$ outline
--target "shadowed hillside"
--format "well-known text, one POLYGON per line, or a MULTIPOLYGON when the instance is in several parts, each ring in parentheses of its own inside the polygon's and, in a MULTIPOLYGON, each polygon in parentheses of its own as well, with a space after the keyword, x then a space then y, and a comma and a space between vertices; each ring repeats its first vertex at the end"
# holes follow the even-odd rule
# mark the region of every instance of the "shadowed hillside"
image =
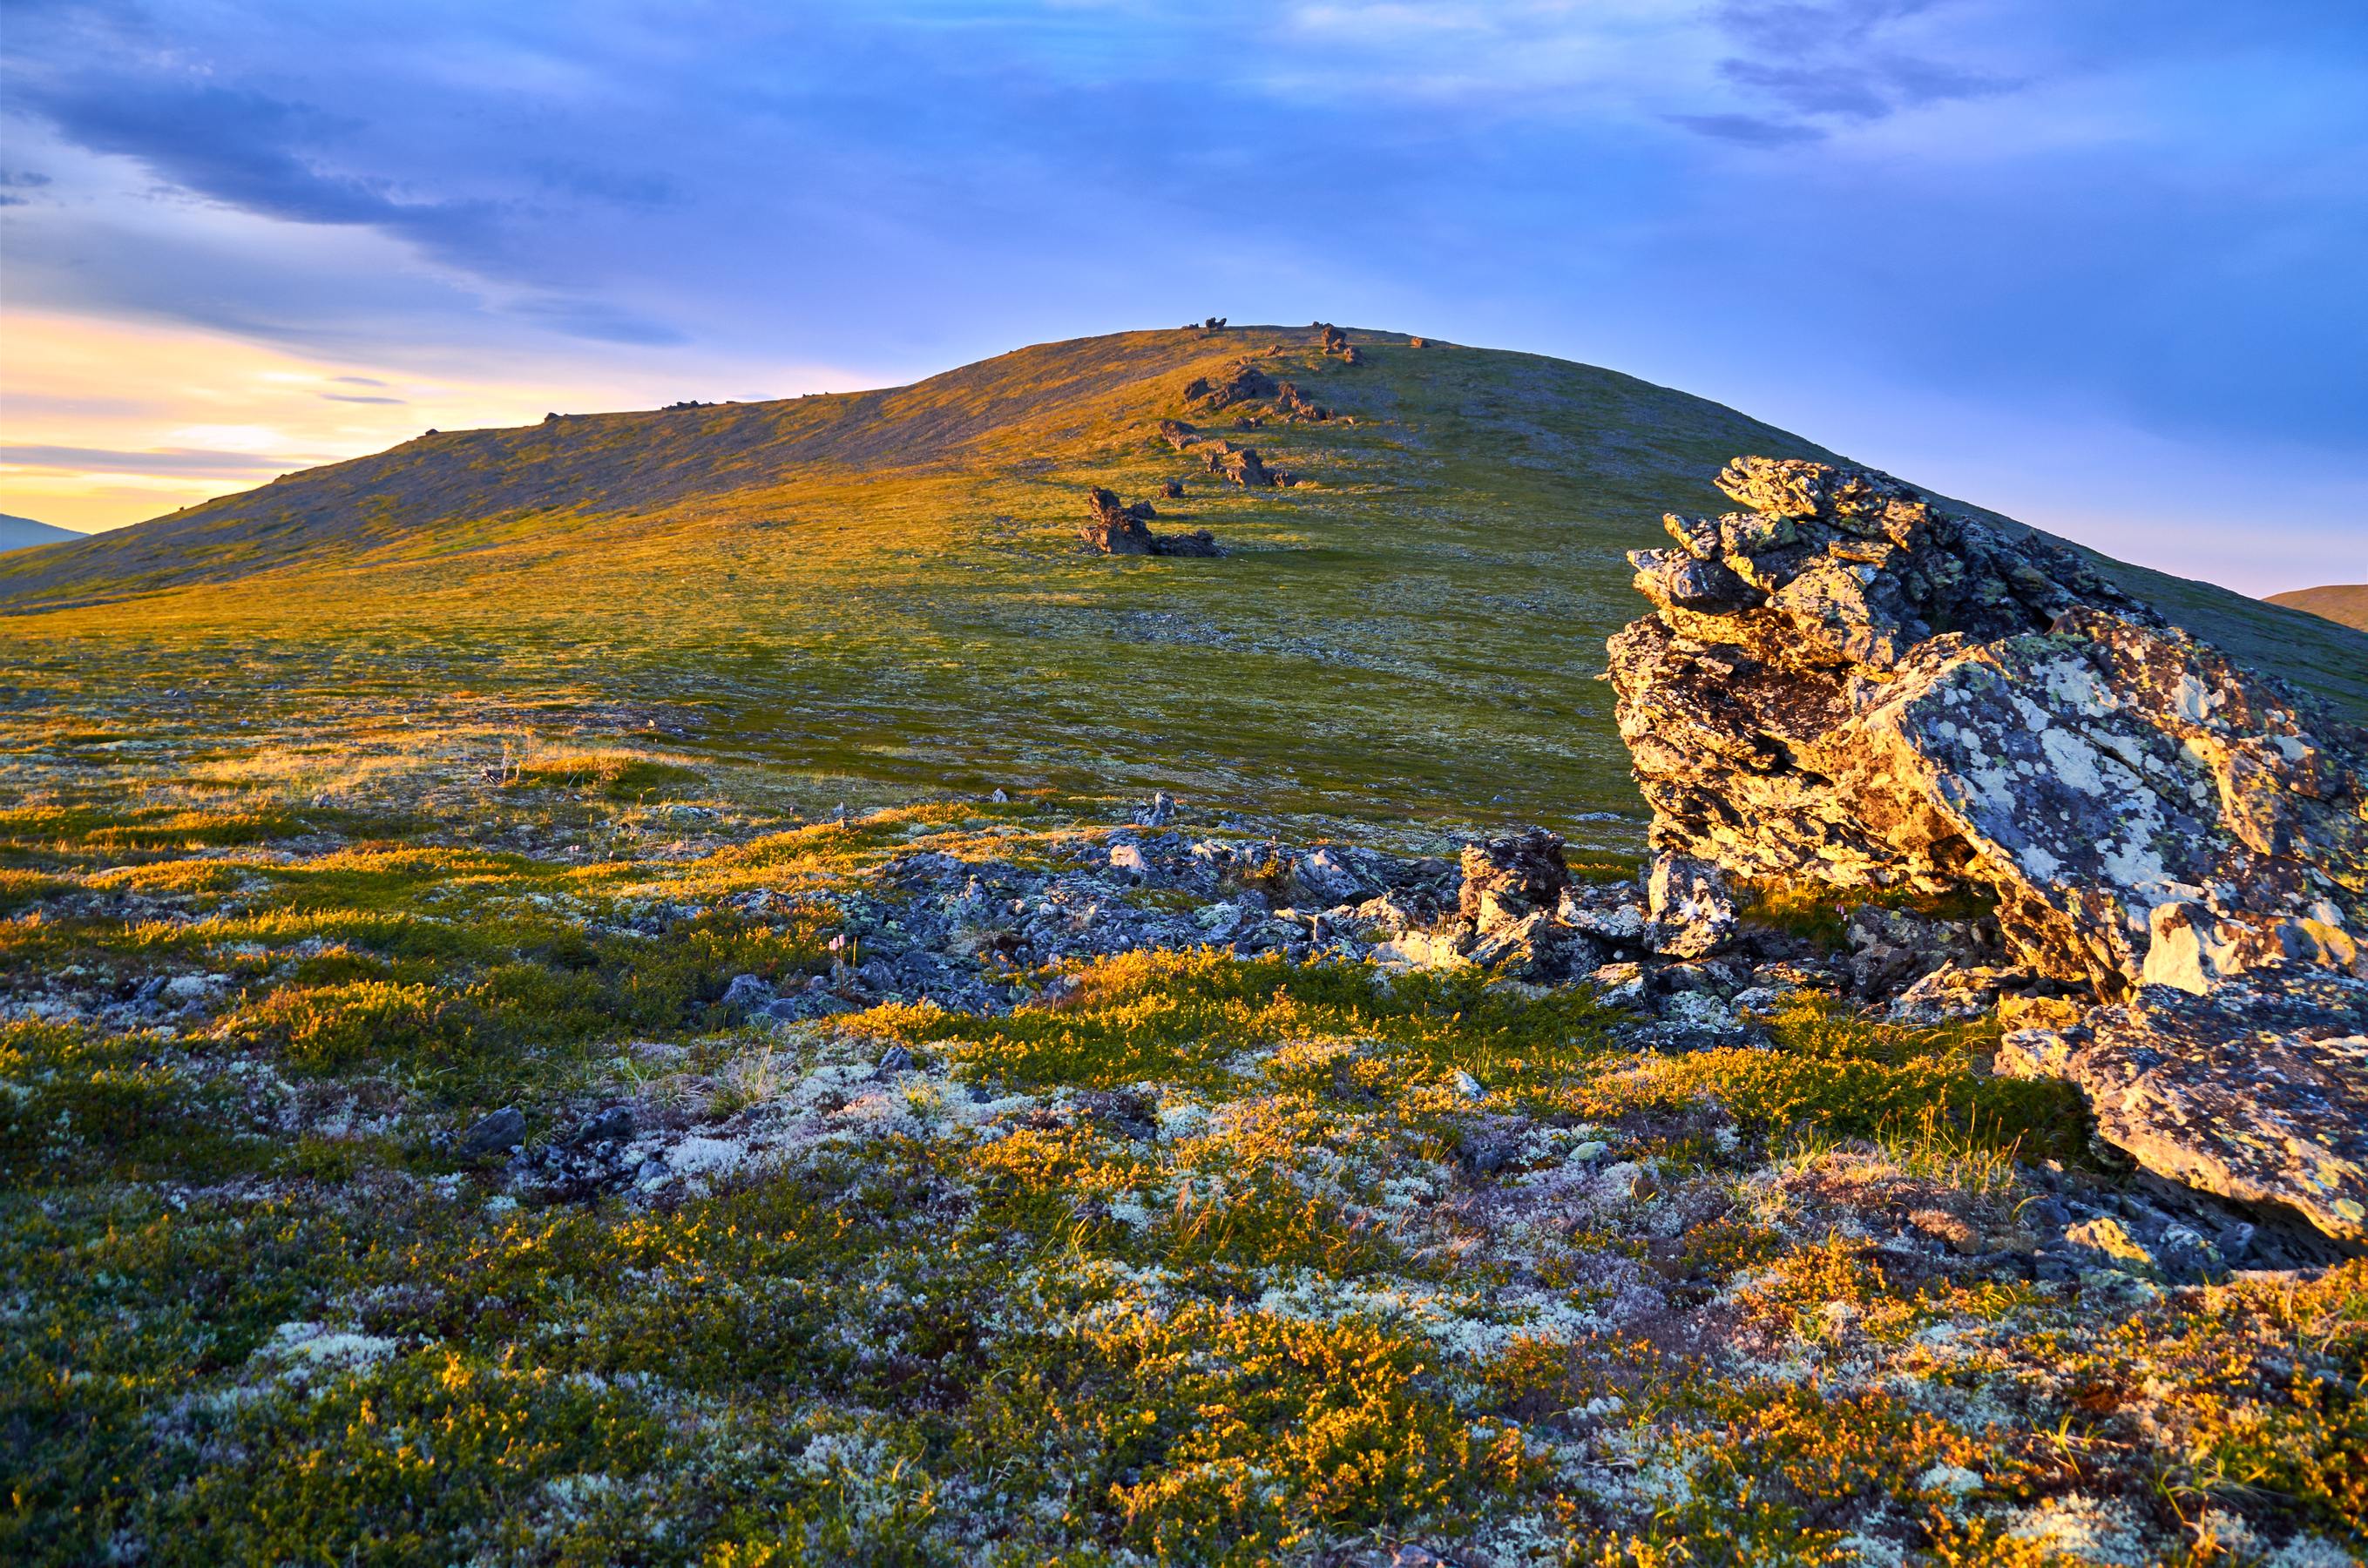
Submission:
POLYGON ((76 531, 17 516, 0 514, 0 551, 14 551, 49 544, 80 540, 84 537, 76 531))
MULTIPOLYGON (((1638 611, 1622 552, 1660 540, 1661 511, 1725 509, 1708 480, 1732 454, 1834 455, 1725 407, 1612 372, 1533 356, 1352 333, 1362 364, 1321 353, 1312 329, 1137 332, 1023 349, 904 388, 755 403, 552 418, 523 428, 434 434, 96 539, 0 561, 0 621, 27 704, 120 712, 127 733, 152 733, 158 701, 236 703, 236 720, 322 741, 359 714, 400 707, 465 756, 498 751, 499 735, 554 729, 653 734, 803 790, 1171 788, 1212 799, 1328 815, 1548 819, 1622 812, 1598 837, 1633 836, 1636 806, 1601 687, 1602 640, 1638 611), (1185 486, 1154 526, 1210 528, 1228 553, 1216 561, 1108 558, 1083 552, 1075 532, 1088 485, 1153 498, 1169 479, 1185 486), (1341 417, 1249 429, 1185 401, 1190 380, 1223 377, 1245 355, 1341 417), (1158 438, 1164 417, 1190 418, 1307 482, 1286 489, 1239 489, 1158 438)), ((2130 568, 2132 585, 2245 657, 2368 710, 2368 642, 2322 620, 2130 568)))

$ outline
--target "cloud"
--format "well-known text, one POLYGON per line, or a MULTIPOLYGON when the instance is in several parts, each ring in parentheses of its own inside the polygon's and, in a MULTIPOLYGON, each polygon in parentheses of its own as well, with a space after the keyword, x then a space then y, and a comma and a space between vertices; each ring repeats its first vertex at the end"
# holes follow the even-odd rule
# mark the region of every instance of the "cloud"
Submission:
POLYGON ((182 448, 142 451, 37 444, 33 445, 0 445, 0 465, 64 472, 119 472, 233 477, 281 472, 312 460, 306 458, 182 448))
POLYGON ((1668 115, 1669 121, 1708 137, 1759 147, 1793 146, 1824 141, 1827 133, 1816 126, 1737 113, 1668 115))
POLYGON ((511 313, 547 323, 569 335, 610 343, 652 346, 675 345, 689 341, 688 335, 677 327, 601 301, 586 299, 545 298, 524 301, 509 307, 511 313))
POLYGON ((381 379, 359 375, 346 374, 328 378, 334 382, 340 384, 377 387, 385 387, 388 383, 381 379))
POLYGON ((318 394, 326 401, 347 403, 389 405, 406 405, 407 400, 393 396, 328 393, 318 394))

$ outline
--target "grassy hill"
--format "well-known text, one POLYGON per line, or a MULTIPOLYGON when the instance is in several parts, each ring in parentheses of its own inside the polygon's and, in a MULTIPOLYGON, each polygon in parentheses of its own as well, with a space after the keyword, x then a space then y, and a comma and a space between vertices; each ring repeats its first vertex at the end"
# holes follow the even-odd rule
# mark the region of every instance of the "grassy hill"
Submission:
POLYGON ((2331 585, 2270 595, 2266 602, 2305 612, 2355 630, 2368 631, 2368 585, 2331 585))
MULTIPOLYGON (((1598 673, 1604 637, 1637 612, 1622 552, 1657 540, 1663 509, 1725 508, 1708 479, 1731 454, 1833 455, 1721 405, 1605 370, 1542 358, 1356 332, 1362 366, 1319 355, 1310 329, 1136 332, 1027 348, 903 388, 757 403, 552 418, 525 428, 437 433, 101 537, 0 562, 0 631, 25 703, 56 721, 153 746, 165 732, 286 743, 273 766, 297 771, 380 740, 392 714, 440 766, 485 761, 556 732, 672 748, 810 808, 934 789, 1148 790, 1318 817, 1554 821, 1636 809, 1598 673), (1157 440, 1161 416, 1189 416, 1184 383, 1281 344, 1261 364, 1353 420, 1232 431, 1313 485, 1243 493, 1157 440), (1212 528, 1230 553, 1213 562, 1084 554, 1073 531, 1088 484, 1144 497, 1173 477, 1188 487, 1157 526, 1212 528)), ((2192 626, 2364 711, 2368 642, 2313 618, 2134 570, 2192 626)), ((1597 839, 1633 836, 1634 823, 1587 828, 1597 839)))

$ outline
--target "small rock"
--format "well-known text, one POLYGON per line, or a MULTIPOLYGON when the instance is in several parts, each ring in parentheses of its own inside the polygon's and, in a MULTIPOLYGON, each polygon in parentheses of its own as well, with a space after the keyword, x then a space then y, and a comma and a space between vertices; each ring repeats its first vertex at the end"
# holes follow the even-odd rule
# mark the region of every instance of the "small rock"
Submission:
POLYGON ((883 1075, 915 1070, 915 1059, 907 1048, 899 1044, 891 1046, 881 1057, 878 1063, 878 1072, 883 1075))
POLYGON ((1149 880, 1152 869, 1140 846, 1133 844, 1121 843, 1111 846, 1108 853, 1109 865, 1113 872, 1138 881, 1149 880))
POLYGON ((620 1142, 632 1139, 636 1130, 636 1118, 630 1105, 619 1104, 603 1108, 586 1120, 566 1139, 569 1145, 579 1146, 604 1142, 620 1142))
POLYGON ((1714 864, 1689 856, 1665 853, 1656 858, 1647 883, 1648 903, 1653 923, 1651 939, 1656 951, 1678 958, 1700 958, 1718 949, 1733 936, 1738 921, 1736 903, 1723 872, 1714 864))
POLYGON ((718 1005, 729 1016, 743 1017, 762 1013, 777 999, 774 988, 757 975, 745 973, 733 977, 718 1005))
POLYGON ((1465 1097, 1474 1099, 1485 1097, 1486 1092, 1482 1086, 1468 1072, 1459 1069, 1452 1075, 1451 1082, 1455 1090, 1465 1097))
POLYGON ((1327 908, 1362 899, 1366 889, 1360 878, 1334 849, 1322 846, 1297 860, 1293 867, 1293 881, 1316 905, 1327 908))
POLYGON ((524 1137, 526 1119, 520 1110, 513 1106, 491 1113, 472 1125, 455 1144, 455 1153, 461 1159, 472 1160, 506 1153, 519 1146, 524 1137))
POLYGON ((1649 983, 1644 966, 1637 961, 1619 961, 1600 965, 1586 977, 1596 987, 1604 1001, 1620 1006, 1640 1006, 1648 998, 1649 983))
POLYGON ((2112 1268, 2121 1272, 2145 1275, 2156 1272, 2155 1257, 2118 1221, 2109 1217, 2101 1217, 2068 1227, 2064 1239, 2088 1267, 2112 1268))

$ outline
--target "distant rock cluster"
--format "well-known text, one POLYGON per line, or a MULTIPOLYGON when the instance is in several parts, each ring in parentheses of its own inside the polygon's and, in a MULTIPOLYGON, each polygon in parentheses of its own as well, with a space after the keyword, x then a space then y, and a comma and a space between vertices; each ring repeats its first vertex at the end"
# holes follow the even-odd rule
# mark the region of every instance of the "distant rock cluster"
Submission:
POLYGON ((2234 1199, 2291 1205, 2332 1236, 2368 1244, 2368 734, 2167 623, 2061 547, 1943 510, 1886 475, 1796 460, 1742 458, 1717 479, 1743 511, 1666 521, 1678 548, 1634 552, 1637 586, 1655 608, 1610 642, 1620 727, 1654 818, 1652 839, 1674 906, 1715 903, 1705 889, 1734 877, 1766 884, 1942 892, 1972 885, 1996 896, 1998 934, 2020 990, 2086 1000, 2039 1012, 2001 1051, 2001 1070, 2064 1077, 2088 1091, 2104 1134, 2154 1170, 2234 1199))
POLYGON ((1258 449, 1237 445, 1226 438, 1207 435, 1186 422, 1170 419, 1160 422, 1159 433, 1170 449, 1181 454, 1200 456, 1205 468, 1224 481, 1246 489, 1289 486, 1298 482, 1289 471, 1268 469, 1258 449))
POLYGON ((1211 532, 1203 529, 1186 534, 1154 534, 1146 524, 1158 514, 1148 500, 1123 505, 1116 494, 1099 485, 1088 490, 1087 519, 1080 524, 1079 532, 1089 545, 1106 554, 1212 557, 1221 553, 1211 532))

